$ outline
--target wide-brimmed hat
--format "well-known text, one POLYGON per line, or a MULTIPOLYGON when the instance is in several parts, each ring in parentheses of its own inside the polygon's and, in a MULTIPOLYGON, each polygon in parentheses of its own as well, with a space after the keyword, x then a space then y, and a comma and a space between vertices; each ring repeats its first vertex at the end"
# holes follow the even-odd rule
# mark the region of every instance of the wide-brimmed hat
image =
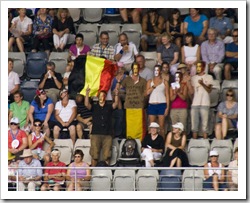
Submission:
POLYGON ((8 160, 11 160, 15 158, 15 154, 14 156, 11 152, 8 152, 8 160))
POLYGON ((64 92, 68 92, 68 90, 66 89, 62 89, 59 94, 60 94, 60 97, 64 92))
POLYGON ((187 68, 186 64, 181 63, 181 64, 178 65, 178 69, 187 68))
POLYGON ((175 123, 177 124, 172 125, 173 128, 177 128, 181 130, 182 132, 184 129, 184 125, 180 122, 175 123))
POLYGON ((210 151, 209 155, 210 157, 213 156, 219 156, 218 152, 214 150, 210 151))
POLYGON ((20 124, 19 123, 19 119, 17 117, 13 117, 10 121, 10 123, 20 124))
POLYGON ((22 156, 21 154, 20 157, 25 158, 25 157, 29 157, 33 156, 31 149, 24 149, 23 152, 22 156))
POLYGON ((151 122, 149 126, 149 128, 159 128, 160 127, 159 124, 158 124, 155 122, 151 122))

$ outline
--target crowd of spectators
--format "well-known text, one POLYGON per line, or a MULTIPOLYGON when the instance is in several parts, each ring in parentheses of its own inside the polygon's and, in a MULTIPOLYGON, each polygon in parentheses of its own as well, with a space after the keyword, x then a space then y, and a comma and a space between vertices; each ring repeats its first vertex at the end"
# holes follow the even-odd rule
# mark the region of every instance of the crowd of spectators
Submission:
MULTIPOLYGON (((41 166, 40 160, 44 166, 66 166, 59 160, 61 153, 53 149, 54 144, 53 140, 61 138, 60 134, 66 130, 74 145, 77 139, 84 139, 83 129, 88 128, 91 142, 90 154, 92 158, 91 166, 97 165, 102 149, 103 159, 109 166, 111 155, 112 141, 113 137, 126 138, 129 128, 138 123, 149 123, 148 134, 141 135, 142 146, 141 151, 147 167, 154 167, 154 159, 162 158, 162 167, 189 166, 188 159, 185 150, 189 136, 186 130, 191 129, 191 137, 195 139, 202 137, 207 140, 209 136, 210 95, 214 80, 218 80, 221 85, 224 80, 232 79, 231 70, 238 70, 238 29, 232 28, 235 20, 227 17, 222 8, 211 9, 212 16, 206 16, 206 12, 202 13, 202 9, 194 8, 189 8, 189 15, 183 16, 179 9, 172 9, 167 20, 158 13, 157 9, 148 9, 144 15, 141 9, 119 9, 123 22, 141 23, 142 28, 141 45, 140 50, 131 42, 126 33, 121 33, 118 37, 118 42, 115 46, 109 45, 109 35, 108 31, 102 31, 99 36, 99 42, 91 47, 84 43, 84 35, 76 32, 73 21, 67 8, 53 9, 40 8, 32 15, 32 19, 26 15, 28 8, 9 9, 9 51, 13 51, 13 45, 16 43, 19 52, 25 52, 25 44, 33 42, 31 52, 44 51, 49 55, 51 51, 62 52, 68 51, 68 63, 63 76, 56 71, 57 67, 54 62, 47 62, 46 71, 41 76, 34 100, 30 103, 24 100, 20 85, 19 75, 13 71, 13 59, 8 58, 8 82, 9 112, 8 119, 9 125, 8 138, 9 166, 13 165, 13 156, 19 162, 19 166, 41 166), (111 84, 111 96, 105 91, 99 92, 97 98, 89 98, 90 87, 86 91, 86 97, 78 93, 74 98, 70 93, 68 79, 75 66, 74 62, 83 55, 90 55, 107 59, 118 65, 118 70, 111 84), (139 51, 148 51, 152 44, 156 45, 155 50, 157 63, 152 67, 146 67, 146 59, 139 51), (141 121, 136 117, 131 117, 128 123, 128 115, 139 110, 142 115, 141 121), (75 36, 75 43, 66 49, 71 34, 75 36), (43 146, 44 141, 50 144, 49 148, 44 151, 43 146)), ((38 185, 43 190, 60 190, 65 181, 68 181, 66 190, 85 190, 89 189, 90 169, 78 170, 76 177, 73 170, 46 169, 44 179, 45 183, 41 185, 42 171, 30 169, 26 171, 19 168, 20 181, 19 190, 34 190, 38 185)), ((216 123, 213 129, 216 139, 226 139, 229 128, 237 129, 238 107, 234 89, 229 89, 226 93, 226 100, 217 105, 216 123)), ((218 170, 215 177, 210 170, 204 170, 206 180, 204 187, 212 187, 216 190, 227 188, 223 184, 225 172, 218 170), (206 183, 213 182, 212 186, 206 183)), ((75 150, 74 155, 74 161, 69 165, 75 167, 90 166, 82 160, 84 156, 81 150, 75 150)), ((204 167, 223 167, 218 161, 218 152, 210 151, 211 162, 204 167)), ((235 180, 235 173, 231 171, 230 188, 235 189, 237 184, 235 180)), ((10 177, 11 182, 15 179, 10 177)))

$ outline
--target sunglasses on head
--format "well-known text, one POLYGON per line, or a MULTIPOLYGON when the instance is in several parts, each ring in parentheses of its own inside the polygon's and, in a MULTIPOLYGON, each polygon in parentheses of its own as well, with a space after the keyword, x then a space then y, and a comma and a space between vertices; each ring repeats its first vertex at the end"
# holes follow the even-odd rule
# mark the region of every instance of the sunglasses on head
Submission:
POLYGON ((233 96, 233 94, 226 94, 226 96, 234 97, 233 96))
POLYGON ((43 125, 41 124, 34 124, 35 127, 41 127, 43 125))
POLYGON ((10 123, 10 125, 19 125, 16 123, 12 123, 14 122, 10 123))

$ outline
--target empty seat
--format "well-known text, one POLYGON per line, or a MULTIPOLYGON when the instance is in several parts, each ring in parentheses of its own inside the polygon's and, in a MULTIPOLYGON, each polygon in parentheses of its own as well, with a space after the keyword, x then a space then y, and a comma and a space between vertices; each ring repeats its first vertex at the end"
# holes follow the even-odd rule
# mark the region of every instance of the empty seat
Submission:
POLYGON ((84 44, 86 44, 90 46, 91 49, 95 43, 96 45, 98 32, 98 28, 97 24, 80 24, 78 28, 77 34, 78 33, 79 33, 83 34, 84 38, 84 44))
POLYGON ((110 191, 111 189, 112 177, 112 173, 111 169, 99 169, 97 168, 92 170, 90 185, 91 183, 91 190, 94 191, 110 191))
POLYGON ((26 68, 27 77, 31 79, 40 79, 41 75, 46 71, 46 64, 48 60, 47 55, 45 52, 38 52, 36 53, 30 52, 27 57, 27 61, 26 68))
POLYGON ((158 182, 159 178, 159 175, 158 170, 141 169, 137 171, 136 178, 136 189, 139 191, 156 191, 157 189, 158 182))
POLYGON ((65 69, 67 65, 67 60, 69 55, 68 52, 59 52, 61 53, 55 52, 51 52, 49 59, 49 61, 54 62, 55 64, 55 71, 62 74, 62 76, 65 72, 65 69))
POLYGON ((91 155, 89 153, 91 144, 90 143, 90 139, 77 139, 74 146, 74 152, 77 149, 81 149, 83 151, 84 155, 83 161, 89 164, 90 166, 91 164, 91 155))
POLYGON ((213 80, 212 87, 212 91, 210 93, 210 107, 216 107, 218 105, 220 98, 220 93, 221 91, 220 84, 219 80, 213 80))
POLYGON ((71 139, 54 139, 54 143, 55 143, 54 149, 58 149, 61 152, 60 161, 66 163, 64 164, 69 165, 71 163, 73 151, 73 143, 71 139))
POLYGON ((124 24, 122 27, 121 32, 122 32, 126 33, 128 37, 128 41, 130 41, 134 43, 136 45, 137 49, 138 50, 139 50, 141 34, 142 33, 142 29, 141 24, 137 23, 139 24, 124 24))
POLYGON ((9 52, 8 55, 9 58, 13 59, 14 62, 13 67, 13 71, 17 73, 20 76, 18 77, 22 77, 23 76, 26 64, 26 57, 24 52, 9 52))
POLYGON ((159 186, 158 186, 160 191, 180 191, 181 189, 181 179, 182 181, 181 174, 181 170, 179 169, 167 169, 165 170, 161 170, 159 180, 159 186))
POLYGON ((25 81, 23 82, 22 82, 21 86, 21 90, 24 96, 23 95, 23 99, 29 102, 30 104, 34 98, 36 94, 36 90, 38 89, 38 81, 25 81))
POLYGON ((113 182, 114 190, 117 191, 135 191, 135 170, 117 169, 116 168, 114 175, 113 182))
POLYGON ((202 191, 203 189, 203 185, 204 173, 203 169, 199 170, 193 169, 186 169, 183 174, 182 177, 182 190, 185 191, 202 191))
POLYGON ((101 22, 102 18, 103 18, 104 10, 103 8, 81 8, 82 12, 83 20, 88 23, 96 23, 101 22))
POLYGON ((102 24, 99 31, 99 36, 102 31, 107 31, 109 34, 109 44, 113 46, 115 46, 118 42, 118 36, 120 33, 120 25, 118 24, 102 24))
POLYGON ((226 100, 226 93, 228 89, 232 88, 234 91, 235 95, 235 99, 238 100, 238 80, 234 79, 235 80, 224 80, 221 86, 221 100, 224 101, 226 100))
POLYGON ((105 18, 104 22, 111 23, 115 23, 120 24, 122 23, 122 19, 120 13, 119 14, 119 9, 115 8, 105 8, 104 14, 104 18, 105 18))
POLYGON ((72 18, 74 23, 79 21, 81 16, 81 9, 79 8, 68 8, 70 15, 72 18))
POLYGON ((145 58, 145 62, 146 60, 145 65, 146 67, 151 69, 152 71, 154 68, 154 67, 157 63, 157 53, 156 51, 148 52, 141 51, 140 54, 144 56, 145 58))
POLYGON ((189 143, 188 144, 188 148, 187 153, 189 161, 189 164, 193 166, 204 166, 205 163, 207 163, 210 149, 210 144, 208 140, 209 139, 190 139, 189 143))
POLYGON ((225 140, 220 140, 214 139, 211 144, 211 150, 214 150, 218 152, 219 153, 218 162, 224 164, 222 165, 227 166, 230 162, 232 160, 233 152, 233 146, 232 141, 231 139, 225 140))

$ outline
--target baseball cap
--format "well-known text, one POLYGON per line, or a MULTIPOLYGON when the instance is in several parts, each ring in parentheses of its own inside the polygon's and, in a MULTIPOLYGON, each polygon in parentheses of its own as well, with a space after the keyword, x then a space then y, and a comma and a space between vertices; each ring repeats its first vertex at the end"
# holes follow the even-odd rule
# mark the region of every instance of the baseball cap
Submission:
POLYGON ((172 125, 172 127, 180 129, 182 132, 184 129, 184 125, 180 122, 175 123, 177 124, 172 125))
POLYGON ((19 119, 17 117, 13 117, 10 121, 10 123, 14 123, 19 124, 19 119))
POLYGON ((219 156, 218 152, 213 150, 211 151, 210 152, 209 156, 219 156))
POLYGON ((151 122, 149 126, 151 128, 159 128, 160 127, 159 124, 158 124, 155 122, 151 122))

